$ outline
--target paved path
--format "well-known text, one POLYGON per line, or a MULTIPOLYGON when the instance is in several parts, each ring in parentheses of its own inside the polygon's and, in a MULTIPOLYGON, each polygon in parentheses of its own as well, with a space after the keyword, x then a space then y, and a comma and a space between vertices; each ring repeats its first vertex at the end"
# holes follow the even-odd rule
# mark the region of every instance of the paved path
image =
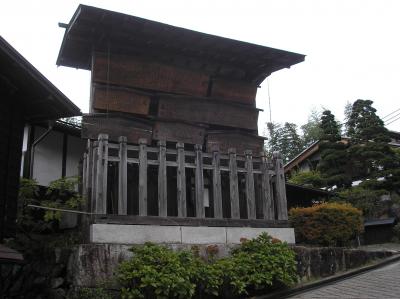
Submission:
POLYGON ((334 298, 347 299, 368 299, 372 298, 387 299, 400 299, 400 261, 387 266, 361 274, 338 282, 299 294, 287 298, 296 299, 315 299, 319 298, 328 299, 334 298))

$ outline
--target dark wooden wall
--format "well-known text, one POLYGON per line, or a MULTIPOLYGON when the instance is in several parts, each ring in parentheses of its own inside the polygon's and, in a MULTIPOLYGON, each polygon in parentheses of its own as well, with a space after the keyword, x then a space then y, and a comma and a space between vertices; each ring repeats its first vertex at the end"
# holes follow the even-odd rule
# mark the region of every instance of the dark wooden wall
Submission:
POLYGON ((2 102, 0 112, 0 241, 5 237, 13 236, 15 232, 15 222, 17 211, 17 204, 21 157, 22 153, 22 146, 24 122, 22 115, 21 108, 17 105, 15 100, 8 98, 0 92, 2 102))
POLYGON ((137 144, 139 138, 145 138, 150 145, 161 139, 170 142, 181 142, 187 144, 202 144, 205 151, 210 151, 212 146, 218 145, 224 153, 229 147, 238 148, 238 153, 243 154, 244 150, 249 149, 258 154, 263 148, 264 139, 258 136, 258 128, 257 124, 259 111, 256 107, 255 100, 257 88, 254 84, 225 77, 216 77, 208 70, 193 70, 190 66, 174 65, 173 60, 169 64, 160 61, 150 60, 143 56, 126 56, 110 53, 93 52, 92 61, 92 80, 90 109, 91 114, 84 117, 82 138, 97 139, 98 134, 103 133, 108 134, 111 141, 117 141, 119 136, 127 136, 129 143, 137 144))

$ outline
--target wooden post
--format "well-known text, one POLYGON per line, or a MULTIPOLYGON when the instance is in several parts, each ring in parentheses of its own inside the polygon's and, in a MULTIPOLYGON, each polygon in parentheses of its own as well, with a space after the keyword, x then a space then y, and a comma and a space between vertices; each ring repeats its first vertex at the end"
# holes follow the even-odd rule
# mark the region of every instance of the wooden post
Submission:
POLYGON ((96 214, 107 214, 107 183, 108 149, 108 134, 99 134, 98 140, 97 159, 97 167, 96 172, 97 170, 96 183, 96 214))
POLYGON ((261 167, 262 175, 262 194, 261 192, 262 199, 262 208, 263 218, 267 220, 273 220, 275 219, 274 212, 274 206, 270 181, 270 179, 269 162, 264 151, 261 153, 262 161, 261 167))
POLYGON ((196 143, 195 148, 195 154, 196 152, 195 161, 196 166, 195 177, 195 190, 196 212, 196 217, 199 218, 204 218, 205 216, 204 201, 204 186, 203 169, 203 165, 202 146, 196 143))
POLYGON ((85 199, 87 196, 87 171, 87 164, 88 154, 85 152, 83 156, 82 171, 82 195, 85 199))
POLYGON ((278 152, 274 152, 273 156, 274 158, 274 162, 276 177, 276 202, 277 206, 278 220, 288 220, 287 201, 286 196, 285 179, 283 166, 283 162, 281 154, 278 152))
POLYGON ((87 160, 86 183, 86 190, 87 212, 94 212, 94 210, 92 204, 92 186, 93 166, 93 144, 91 140, 89 139, 87 143, 87 160))
POLYGON ((214 147, 213 149, 212 147, 212 153, 213 175, 213 191, 214 213, 214 218, 223 218, 222 199, 221 181, 220 164, 220 155, 218 147, 214 147))
POLYGON ((185 165, 185 161, 184 144, 179 142, 176 144, 177 150, 177 197, 178 217, 187 217, 186 196, 186 182, 185 165))
POLYGON ((98 150, 98 141, 94 141, 92 151, 92 159, 91 163, 92 165, 92 169, 91 174, 92 172, 91 183, 92 188, 91 193, 91 210, 93 213, 97 213, 97 199, 96 195, 97 170, 98 150))
POLYGON ((127 137, 121 135, 118 140, 119 142, 119 169, 118 190, 118 215, 127 215, 127 137))
POLYGON ((231 208, 231 217, 234 219, 239 219, 240 217, 239 195, 238 186, 237 164, 236 159, 236 151, 233 147, 228 149, 229 157, 229 168, 230 186, 231 208))
POLYGON ((159 150, 159 160, 158 183, 158 204, 159 216, 164 217, 168 216, 167 215, 167 180, 166 157, 166 142, 164 141, 160 141, 158 142, 159 150))
POLYGON ((248 219, 256 219, 256 210, 255 199, 254 182, 253 165, 252 156, 252 152, 251 150, 247 150, 246 152, 245 150, 246 164, 246 193, 247 209, 248 219))
POLYGON ((139 216, 147 216, 147 145, 146 147, 147 141, 148 140, 140 138, 142 139, 139 139, 139 216))

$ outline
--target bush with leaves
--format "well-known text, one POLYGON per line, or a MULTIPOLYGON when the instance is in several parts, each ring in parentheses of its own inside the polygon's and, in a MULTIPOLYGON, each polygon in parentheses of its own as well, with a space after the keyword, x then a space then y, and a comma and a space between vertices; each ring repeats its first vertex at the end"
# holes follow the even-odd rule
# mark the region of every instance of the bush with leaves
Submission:
POLYGON ((290 177, 289 182, 294 184, 312 187, 320 188, 325 186, 326 184, 325 180, 321 176, 320 172, 316 171, 306 171, 304 172, 299 172, 290 177))
POLYGON ((304 242, 309 244, 313 244, 327 246, 343 246, 348 244, 354 237, 362 232, 363 226, 362 212, 351 205, 346 203, 340 203, 333 202, 329 203, 324 203, 305 208, 294 208, 289 211, 289 218, 295 230, 296 238, 299 242, 304 242))
MULTIPOLYGON (((84 201, 82 197, 77 191, 77 186, 79 182, 79 177, 64 177, 51 182, 47 190, 45 195, 45 199, 40 203, 44 206, 52 208, 57 208, 76 209, 80 208, 84 201)), ((57 211, 47 210, 44 217, 46 221, 60 221, 61 217, 61 212, 57 211)))
POLYGON ((238 295, 246 295, 258 291, 292 285, 297 281, 297 277, 295 257, 295 253, 289 248, 287 244, 271 237, 268 234, 264 233, 257 238, 250 240, 243 240, 241 246, 233 250, 231 257, 223 259, 217 260, 213 266, 222 276, 222 286, 221 291, 225 292, 225 297, 229 298, 238 295))
POLYGON ((120 264, 117 275, 118 280, 122 287, 121 298, 190 298, 195 295, 202 296, 206 295, 230 298, 260 290, 292 284, 297 281, 295 254, 286 244, 265 234, 261 234, 257 239, 243 242, 241 246, 233 251, 231 256, 221 259, 212 258, 206 262, 194 253, 189 251, 174 251, 163 246, 148 243, 143 246, 138 246, 131 249, 134 255, 131 259, 120 264))

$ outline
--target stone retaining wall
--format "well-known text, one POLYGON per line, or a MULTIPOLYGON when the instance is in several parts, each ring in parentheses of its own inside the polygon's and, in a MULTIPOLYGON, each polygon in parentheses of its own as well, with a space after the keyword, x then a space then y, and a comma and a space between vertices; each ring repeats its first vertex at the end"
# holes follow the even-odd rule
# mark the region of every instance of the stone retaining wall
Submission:
MULTIPOLYGON (((114 276, 115 271, 120 262, 129 258, 133 255, 128 249, 132 246, 116 244, 83 244, 70 249, 59 249, 45 250, 39 255, 28 257, 24 265, 0 264, 0 291, 8 298, 65 298, 69 290, 84 287, 92 287, 105 286, 112 288, 116 286, 114 276)), ((325 277, 333 275, 339 272, 362 266, 374 260, 391 256, 394 252, 388 251, 377 251, 373 252, 353 249, 337 248, 313 248, 298 246, 291 246, 296 253, 298 273, 303 282, 312 278, 325 277)), ((196 249, 203 257, 207 255, 207 245, 168 244, 170 248, 177 250, 182 249, 196 249)), ((227 256, 235 245, 218 244, 217 257, 227 256)))

